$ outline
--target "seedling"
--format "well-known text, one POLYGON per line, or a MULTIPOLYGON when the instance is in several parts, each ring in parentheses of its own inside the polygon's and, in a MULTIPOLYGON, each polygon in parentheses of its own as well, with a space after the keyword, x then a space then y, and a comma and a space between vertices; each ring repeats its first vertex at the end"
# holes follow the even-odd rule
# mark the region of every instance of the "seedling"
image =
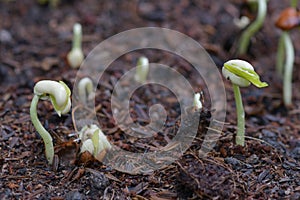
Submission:
POLYGON ((265 82, 261 82, 260 79, 259 75, 255 72, 253 66, 249 63, 245 61, 236 59, 235 60, 231 60, 225 63, 222 69, 222 72, 224 77, 232 82, 235 100, 236 101, 237 121, 237 127, 236 144, 239 145, 244 146, 245 141, 245 113, 244 111, 242 99, 239 86, 240 87, 246 87, 250 85, 251 83, 260 88, 268 86, 269 85, 265 82))
POLYGON ((82 144, 80 152, 82 153, 86 151, 87 151, 92 154, 95 158, 101 161, 103 157, 103 153, 104 153, 109 149, 111 148, 111 145, 102 131, 99 127, 93 124, 93 125, 84 126, 79 133, 79 137, 82 142, 82 144))
POLYGON ((39 120, 37 114, 37 107, 39 99, 46 100, 50 99, 55 110, 59 116, 66 113, 70 110, 71 104, 70 96, 71 92, 67 85, 63 81, 58 82, 49 80, 42 80, 37 83, 34 87, 34 96, 31 103, 30 112, 31 120, 38 133, 39 133, 43 140, 45 145, 45 151, 47 160, 49 164, 52 164, 54 155, 54 149, 51 136, 49 132, 45 129, 39 120))
POLYGON ((149 70, 149 61, 146 57, 142 56, 144 57, 140 57, 138 60, 136 69, 136 73, 134 77, 135 81, 141 83, 145 83, 147 79, 147 77, 149 70))
POLYGON ((86 104, 89 101, 94 97, 93 87, 93 83, 91 79, 87 77, 85 77, 80 80, 78 84, 78 92, 79 98, 81 102, 86 104))
POLYGON ((297 8, 286 8, 281 14, 276 22, 276 26, 282 30, 278 45, 276 65, 276 69, 278 74, 283 76, 283 99, 285 106, 290 106, 292 103, 292 76, 294 61, 294 48, 291 39, 289 35, 289 31, 296 27, 300 25, 300 15, 296 9, 297 8))
POLYGON ((233 22, 238 28, 242 29, 246 27, 250 22, 250 20, 247 16, 243 16, 240 18, 235 18, 234 17, 233 22))
POLYGON ((202 107, 202 103, 200 99, 201 95, 200 93, 196 93, 194 96, 193 106, 195 110, 201 110, 203 106, 202 107))
POLYGON ((82 37, 82 28, 80 24, 78 23, 76 23, 73 27, 73 35, 72 48, 70 52, 69 52, 67 56, 67 60, 69 64, 72 68, 78 68, 81 64, 83 62, 84 58, 83 52, 81 47, 82 37))
POLYGON ((254 22, 250 24, 242 34, 242 35, 239 42, 238 54, 244 54, 247 52, 251 37, 261 28, 264 22, 266 16, 267 10, 267 0, 248 0, 249 3, 257 3, 258 5, 258 13, 256 18, 254 22))
POLYGON ((287 31, 283 31, 281 35, 281 36, 278 47, 277 60, 277 70, 279 74, 283 74, 283 101, 285 106, 290 106, 292 103, 292 76, 294 61, 294 50, 292 42, 288 32, 287 31), (285 59, 284 65, 283 67, 283 62, 285 59), (284 60, 284 56, 285 54, 285 58, 284 60))

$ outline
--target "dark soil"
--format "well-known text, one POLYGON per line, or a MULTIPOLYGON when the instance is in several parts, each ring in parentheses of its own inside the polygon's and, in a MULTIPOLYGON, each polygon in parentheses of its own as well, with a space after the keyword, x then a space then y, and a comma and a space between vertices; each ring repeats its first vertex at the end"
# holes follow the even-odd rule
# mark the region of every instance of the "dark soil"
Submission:
MULTIPOLYGON (((255 19, 255 12, 251 12, 241 1, 227 0, 209 1, 205 0, 139 1, 114 1, 106 0, 62 1, 56 8, 40 5, 34 0, 15 1, 3 0, 0 3, 0 97, 0 199, 296 199, 300 199, 300 45, 299 29, 292 31, 291 36, 294 43, 296 56, 293 77, 293 107, 284 108, 282 101, 282 81, 275 71, 276 50, 280 31, 275 27, 274 23, 281 10, 289 6, 289 0, 273 0, 268 2, 268 15, 263 27, 252 39, 248 54, 241 57, 252 63, 264 81, 269 82, 269 87, 260 90, 253 86, 242 89, 246 114, 246 146, 243 148, 234 144, 236 125, 235 105, 230 83, 225 81, 227 93, 227 111, 226 122, 221 137, 212 151, 204 158, 198 156, 202 137, 209 122, 212 109, 204 103, 205 110, 200 122, 199 133, 192 145, 178 161, 164 168, 147 175, 135 175, 119 172, 90 157, 78 157, 77 152, 78 145, 67 135, 75 132, 73 125, 71 112, 59 119, 49 101, 39 102, 39 117, 47 130, 53 135, 57 154, 55 166, 49 166, 45 158, 43 142, 30 121, 29 109, 33 93, 33 87, 36 82, 43 79, 62 80, 72 88, 77 70, 69 67, 65 60, 67 54, 71 47, 72 27, 75 22, 80 22, 83 27, 83 50, 86 55, 101 41, 120 32, 134 28, 155 26, 169 28, 184 33, 199 42, 209 53, 219 69, 226 60, 238 57, 234 54, 241 31, 233 23, 233 19, 247 14, 251 19, 255 19)), ((96 105, 102 129, 112 143, 128 151, 139 152, 158 149, 174 136, 179 125, 178 117, 181 113, 174 95, 164 88, 156 86, 147 86, 142 90, 137 90, 131 99, 131 116, 135 122, 142 124, 149 122, 147 107, 161 101, 168 109, 168 121, 163 133, 158 133, 152 141, 128 137, 116 126, 112 117, 110 105, 110 95, 116 80, 124 74, 140 55, 146 55, 151 62, 160 62, 173 67, 196 84, 197 89, 206 87, 198 80, 193 80, 192 72, 188 63, 169 54, 149 50, 135 52, 123 56, 112 64, 97 91, 96 105)))

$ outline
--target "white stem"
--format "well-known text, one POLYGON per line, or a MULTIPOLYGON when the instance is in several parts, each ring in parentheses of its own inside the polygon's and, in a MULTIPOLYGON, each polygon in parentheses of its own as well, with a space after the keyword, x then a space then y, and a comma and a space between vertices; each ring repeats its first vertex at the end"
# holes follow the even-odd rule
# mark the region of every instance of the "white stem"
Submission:
POLYGON ((30 114, 31 120, 38 133, 39 133, 43 140, 44 141, 46 158, 47 158, 49 164, 51 164, 53 163, 54 153, 54 147, 52 142, 52 138, 50 134, 43 126, 39 120, 37 114, 37 108, 39 97, 40 96, 34 95, 33 99, 32 100, 30 110, 30 114))
POLYGON ((136 69, 135 80, 140 83, 144 83, 147 79, 147 77, 149 70, 149 61, 146 57, 142 57, 140 58, 139 58, 136 69))
POLYGON ((79 98, 82 103, 86 104, 91 97, 93 93, 93 83, 91 79, 87 77, 86 77, 82 79, 81 79, 78 84, 78 92, 79 98))
POLYGON ((193 104, 194 108, 198 110, 202 109, 202 104, 200 100, 201 95, 199 94, 201 93, 197 93, 194 95, 194 99, 193 104))
POLYGON ((285 65, 284 70, 283 89, 283 93, 284 103, 286 106, 290 106, 292 103, 292 76, 294 60, 294 50, 292 42, 288 32, 285 31, 281 34, 283 34, 283 40, 285 45, 286 55, 285 65))
POLYGON ((82 28, 81 24, 77 23, 75 25, 74 23, 73 30, 73 44, 72 49, 81 49, 82 37, 82 28))

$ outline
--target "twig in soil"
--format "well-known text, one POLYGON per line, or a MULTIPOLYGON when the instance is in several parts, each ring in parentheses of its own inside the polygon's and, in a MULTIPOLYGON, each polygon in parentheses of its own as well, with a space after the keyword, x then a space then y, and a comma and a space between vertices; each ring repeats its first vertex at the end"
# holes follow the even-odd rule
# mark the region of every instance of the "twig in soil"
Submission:
POLYGON ((65 184, 69 181, 70 181, 70 180, 73 176, 75 173, 75 171, 79 168, 77 167, 76 167, 70 171, 67 172, 64 178, 63 177, 60 183, 64 185, 65 184))
POLYGON ((78 131, 77 126, 75 118, 75 112, 77 109, 83 107, 80 105, 78 105, 72 109, 72 115, 71 113, 72 117, 73 127, 74 127, 76 134, 78 131))
POLYGON ((40 194, 45 192, 46 190, 44 187, 42 188, 37 190, 33 193, 29 195, 28 196, 26 199, 34 199, 32 198, 40 194))
POLYGON ((300 114, 300 109, 296 109, 292 110, 289 112, 288 113, 289 115, 293 115, 300 114))

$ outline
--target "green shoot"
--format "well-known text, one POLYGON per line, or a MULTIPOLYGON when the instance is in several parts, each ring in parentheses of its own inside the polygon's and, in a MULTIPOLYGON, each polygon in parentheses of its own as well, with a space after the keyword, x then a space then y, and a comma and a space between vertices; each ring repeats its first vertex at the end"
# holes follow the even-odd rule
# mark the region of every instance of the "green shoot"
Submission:
POLYGON ((235 59, 237 60, 231 60, 225 63, 222 69, 222 72, 224 77, 232 82, 235 100, 236 101, 237 123, 237 129, 236 144, 239 145, 244 146, 245 144, 245 113, 244 111, 242 99, 239 86, 240 87, 246 87, 250 85, 252 83, 259 88, 268 86, 268 84, 264 82, 261 82, 259 77, 258 75, 254 70, 253 66, 249 63, 245 61, 235 59))
POLYGON ((297 9, 293 7, 290 7, 283 10, 280 15, 276 22, 276 26, 282 30, 278 45, 277 55, 276 62, 276 69, 278 74, 283 77, 283 101, 285 106, 288 107, 292 105, 292 75, 294 62, 295 58, 295 54, 293 44, 289 35, 289 31, 300 25, 299 15, 297 9))
POLYGON ((250 26, 243 32, 239 42, 238 54, 244 54, 247 52, 251 37, 261 28, 264 22, 267 12, 267 0, 256 0, 256 3, 258 3, 258 13, 256 18, 254 22, 250 24, 250 26))

